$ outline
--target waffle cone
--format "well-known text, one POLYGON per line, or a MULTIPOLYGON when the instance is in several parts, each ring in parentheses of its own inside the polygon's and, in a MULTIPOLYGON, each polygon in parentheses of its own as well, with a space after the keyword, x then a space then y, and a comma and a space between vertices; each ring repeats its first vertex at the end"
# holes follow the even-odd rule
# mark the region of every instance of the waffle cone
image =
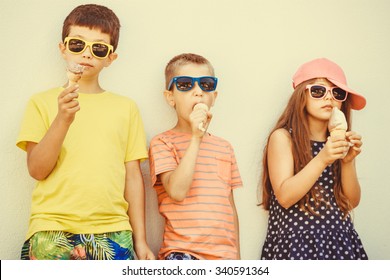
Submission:
POLYGON ((81 76, 81 73, 74 73, 70 71, 67 71, 67 75, 69 83, 69 86, 76 84, 78 84, 76 83, 80 80, 81 76))
POLYGON ((345 139, 346 130, 340 129, 335 129, 330 132, 330 136, 333 138, 337 138, 338 139, 340 138, 345 139))

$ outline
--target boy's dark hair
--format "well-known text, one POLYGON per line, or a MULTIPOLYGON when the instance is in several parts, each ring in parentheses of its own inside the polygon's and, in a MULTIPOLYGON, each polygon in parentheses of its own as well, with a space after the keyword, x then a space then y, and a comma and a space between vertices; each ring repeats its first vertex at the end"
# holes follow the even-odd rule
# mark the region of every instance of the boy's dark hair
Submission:
POLYGON ((91 29, 99 29, 103 33, 110 34, 110 43, 113 47, 115 52, 118 45, 119 37, 120 22, 118 18, 112 10, 104 6, 93 4, 88 4, 84 5, 81 5, 72 10, 63 22, 62 39, 63 41, 68 36, 71 26, 75 25, 76 26, 88 27, 91 29))
POLYGON ((166 88, 167 88, 170 81, 176 74, 177 71, 179 67, 192 63, 201 65, 203 64, 208 66, 210 71, 210 73, 213 77, 215 75, 213 66, 212 65, 207 59, 202 56, 196 54, 190 53, 183 53, 172 58, 168 63, 165 69, 166 88))

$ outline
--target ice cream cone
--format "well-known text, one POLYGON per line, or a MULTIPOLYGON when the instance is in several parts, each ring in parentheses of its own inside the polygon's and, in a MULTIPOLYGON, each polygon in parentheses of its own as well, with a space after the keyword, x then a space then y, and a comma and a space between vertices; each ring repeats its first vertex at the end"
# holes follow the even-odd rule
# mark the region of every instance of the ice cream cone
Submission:
POLYGON ((345 139, 346 135, 346 130, 340 129, 332 129, 334 130, 330 131, 330 135, 332 138, 341 139, 345 139))
MULTIPOLYGON (((348 126, 344 113, 337 108, 338 107, 333 107, 331 116, 329 120, 328 127, 329 132, 332 139, 337 140, 341 139, 344 140, 346 139, 346 133, 348 126)), ((347 155, 349 148, 343 153, 342 159, 343 158, 347 155)))
POLYGON ((79 79, 80 80, 84 70, 84 66, 76 63, 69 63, 67 67, 68 86, 71 86, 78 83, 79 79))
POLYGON ((69 86, 71 86, 75 84, 77 84, 78 80, 81 78, 81 74, 77 74, 69 71, 67 71, 68 83, 69 86))
MULTIPOLYGON (((193 110, 206 109, 204 110, 209 111, 209 109, 207 105, 203 103, 199 103, 194 106, 193 110)), ((206 131, 205 124, 205 122, 201 122, 200 124, 199 122, 198 129, 204 132, 206 131)))
POLYGON ((333 107, 331 115, 329 121, 328 125, 328 129, 332 138, 345 139, 345 134, 347 130, 348 127, 347 122, 345 116, 342 111, 340 111, 337 107, 333 107))

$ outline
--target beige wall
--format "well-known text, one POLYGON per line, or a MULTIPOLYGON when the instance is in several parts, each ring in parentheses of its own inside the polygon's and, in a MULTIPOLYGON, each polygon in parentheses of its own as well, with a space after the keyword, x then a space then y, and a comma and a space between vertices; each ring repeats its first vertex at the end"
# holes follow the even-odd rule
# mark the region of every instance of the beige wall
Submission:
MULTIPOLYGON (((261 168, 260 163, 265 138, 285 104, 291 92, 291 77, 301 63, 319 57, 327 57, 341 65, 346 72, 350 87, 364 94, 368 101, 366 109, 354 113, 353 128, 364 136, 364 150, 356 162, 362 189, 362 201, 354 213, 355 225, 371 259, 390 259, 390 213, 388 206, 390 195, 389 149, 387 142, 389 138, 390 72, 390 0, 330 0, 326 1, 314 0, 244 0, 238 1, 216 0, 95 1, 111 7, 121 19, 122 27, 118 52, 119 58, 110 68, 102 72, 101 81, 104 87, 130 97, 138 103, 144 120, 148 140, 156 134, 171 127, 175 122, 175 115, 165 102, 162 95, 164 84, 163 70, 168 60, 175 55, 184 52, 194 52, 205 56, 214 64, 219 81, 219 96, 213 109, 214 117, 209 131, 229 140, 234 146, 245 187, 234 192, 240 220, 242 258, 247 259, 258 259, 266 231, 267 213, 257 206, 257 185, 261 168)), ((91 1, 11 0, 0 0, 0 24, 1 38, 0 51, 1 101, 0 120, 1 124, 0 143, 1 150, 0 173, 0 259, 18 259, 28 221, 31 193, 35 183, 28 175, 25 162, 25 153, 15 147, 15 142, 26 103, 31 94, 65 83, 64 65, 57 49, 63 20, 74 6, 91 1)), ((147 164, 144 168, 147 194, 147 213, 148 239, 155 253, 160 243, 162 222, 157 210, 155 193, 150 187, 147 164)))

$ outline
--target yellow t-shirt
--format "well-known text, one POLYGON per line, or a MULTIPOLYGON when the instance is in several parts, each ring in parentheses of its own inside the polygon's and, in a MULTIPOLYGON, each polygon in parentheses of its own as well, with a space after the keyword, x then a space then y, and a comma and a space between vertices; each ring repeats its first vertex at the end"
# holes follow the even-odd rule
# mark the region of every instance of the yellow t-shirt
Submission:
MULTIPOLYGON (((125 162, 147 158, 146 138, 140 114, 135 102, 128 98, 108 92, 96 94, 89 94, 79 93, 79 101, 81 109, 76 115, 75 120, 71 125, 64 140, 56 166, 46 179, 38 182, 33 192, 31 214, 27 239, 37 231, 57 230, 80 234, 91 233, 100 233, 124 230, 131 230, 127 213, 128 205, 124 197, 125 179, 125 162)), ((26 151, 26 141, 38 143, 44 136, 57 114, 58 109, 57 96, 64 90, 61 86, 33 96, 28 103, 16 145, 26 151)))

